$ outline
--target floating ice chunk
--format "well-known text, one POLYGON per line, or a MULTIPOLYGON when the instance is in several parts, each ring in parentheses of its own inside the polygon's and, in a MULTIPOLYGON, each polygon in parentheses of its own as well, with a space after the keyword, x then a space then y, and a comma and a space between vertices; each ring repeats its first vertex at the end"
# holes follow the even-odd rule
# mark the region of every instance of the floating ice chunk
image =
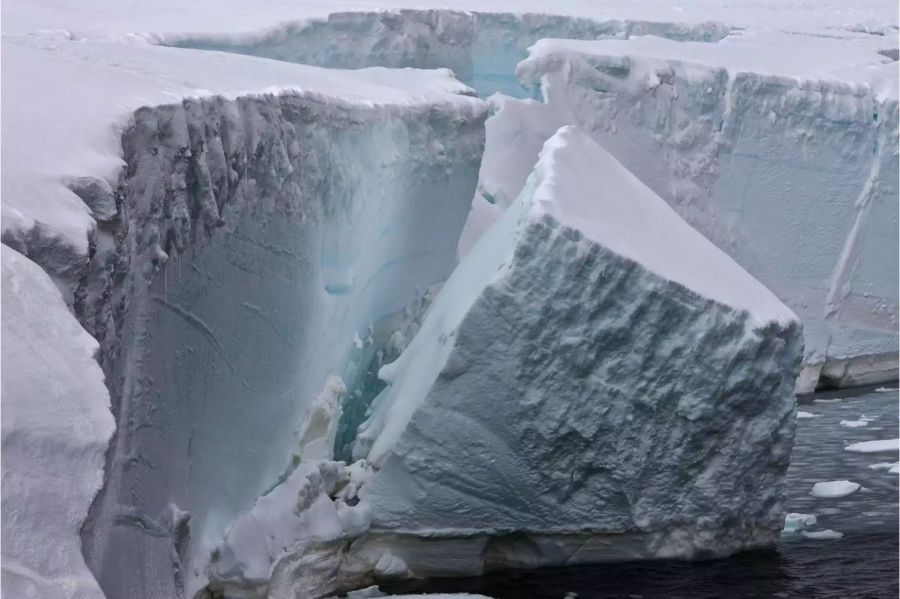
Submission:
POLYGON ((808 419, 817 417, 820 415, 812 413, 803 411, 798 411, 797 414, 797 418, 800 419, 808 419))
POLYGON ((864 427, 868 425, 869 421, 861 419, 859 420, 842 420, 838 423, 842 426, 850 428, 855 428, 864 427))
POLYGON ((298 460, 326 460, 332 458, 337 426, 341 416, 341 399, 346 393, 347 389, 342 379, 336 376, 331 376, 327 380, 324 388, 314 399, 301 421, 303 425, 302 430, 298 431, 299 447, 298 460))
POLYGON ((790 534, 799 532, 811 526, 814 526, 817 522, 816 516, 812 514, 794 513, 788 513, 785 518, 783 533, 790 534))
POLYGON ((843 533, 828 529, 813 532, 807 531, 801 531, 800 534, 806 538, 816 540, 833 540, 840 539, 844 536, 843 533))
POLYGON ((812 488, 811 495, 818 498, 839 498, 851 495, 860 490, 860 484, 845 480, 818 482, 812 488))
POLYGON ((813 399, 814 403, 824 404, 835 403, 839 402, 843 400, 843 398, 831 398, 827 399, 823 398, 816 398, 818 399, 813 399))
POLYGON ((893 392, 897 392, 899 388, 892 388, 880 387, 873 390, 876 392, 882 393, 893 392))
POLYGON ((889 473, 894 474, 900 474, 900 464, 896 464, 890 468, 889 473))
POLYGON ((900 448, 900 439, 890 439, 886 440, 877 440, 854 443, 845 447, 846 451, 858 453, 868 453, 897 452, 900 448))
POLYGON ((360 428, 354 453, 380 468, 360 494, 373 505, 374 519, 366 541, 388 543, 415 575, 479 573, 486 552, 504 566, 562 563, 576 553, 580 562, 641 557, 687 557, 704 550, 718 555, 775 543, 785 522, 775 514, 795 426, 793 386, 801 352, 796 318, 778 299, 684 221, 665 203, 580 130, 565 126, 546 144, 526 190, 473 247, 444 286, 411 344, 389 370, 390 384, 376 400, 369 420, 360 428), (510 531, 521 531, 538 549, 525 552, 507 546, 510 531), (754 490, 737 501, 722 501, 722 490, 737 484, 754 490), (747 452, 766 457, 745 469, 747 452), (488 550, 482 545, 501 531, 504 537, 488 550), (466 559, 438 559, 451 549, 466 559), (610 543, 604 531, 614 531, 623 543, 610 543), (703 351, 689 350, 700 336, 703 351), (697 455, 717 456, 715 460, 694 460, 697 455))
POLYGON ((900 463, 896 462, 891 463, 889 462, 883 462, 881 463, 877 463, 869 465, 868 464, 868 468, 874 470, 890 470, 897 467, 900 463))

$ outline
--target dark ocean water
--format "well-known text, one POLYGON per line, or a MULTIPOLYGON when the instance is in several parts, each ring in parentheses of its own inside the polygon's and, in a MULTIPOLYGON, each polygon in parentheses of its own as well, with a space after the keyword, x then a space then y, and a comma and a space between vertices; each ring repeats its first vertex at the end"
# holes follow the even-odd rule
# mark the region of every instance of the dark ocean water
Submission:
POLYGON ((837 540, 812 540, 797 534, 783 536, 780 545, 773 551, 741 554, 728 559, 700 562, 637 562, 522 571, 498 572, 476 578, 405 582, 381 587, 387 592, 461 592, 480 593, 500 599, 563 599, 567 593, 577 594, 579 599, 679 599, 752 598, 857 599, 898 598, 898 475, 867 467, 872 464, 897 461, 897 453, 861 454, 844 451, 844 446, 858 441, 898 438, 898 392, 866 390, 828 392, 802 400, 799 410, 815 414, 814 418, 800 419, 789 474, 788 511, 817 515, 818 522, 811 530, 829 529, 845 534, 837 540), (863 485, 861 491, 842 499, 816 499, 809 494, 813 483, 830 480, 849 480, 863 485), (850 428, 840 424, 841 420, 856 421, 863 415, 872 419, 866 427, 850 428))

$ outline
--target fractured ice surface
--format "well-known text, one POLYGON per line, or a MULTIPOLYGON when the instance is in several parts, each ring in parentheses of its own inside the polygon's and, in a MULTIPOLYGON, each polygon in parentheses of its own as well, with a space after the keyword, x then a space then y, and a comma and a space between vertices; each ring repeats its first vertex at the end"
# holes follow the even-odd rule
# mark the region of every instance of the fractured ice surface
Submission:
POLYGON ((363 547, 388 548, 416 575, 474 574, 488 568, 597 561, 626 558, 719 555, 775 542, 783 525, 783 484, 796 421, 792 389, 801 354, 801 328, 792 312, 727 256, 678 217, 671 208, 579 130, 567 126, 546 143, 540 161, 520 197, 474 247, 443 288, 405 354, 380 373, 391 385, 376 399, 370 419, 361 427, 355 454, 381 468, 360 493, 373 509, 373 525, 363 547))
POLYGON ((841 387, 896 378, 897 339, 897 122, 897 63, 879 52, 885 42, 877 37, 848 33, 826 37, 750 31, 732 34, 718 43, 680 42, 648 36, 602 41, 541 40, 530 49, 530 57, 517 67, 521 84, 541 87, 544 103, 494 98, 498 111, 489 124, 486 152, 470 222, 463 237, 462 254, 498 210, 484 201, 510 202, 518 194, 544 140, 560 125, 573 124, 585 130, 691 223, 779 295, 804 320, 807 372, 799 389, 806 392, 819 381, 841 387))

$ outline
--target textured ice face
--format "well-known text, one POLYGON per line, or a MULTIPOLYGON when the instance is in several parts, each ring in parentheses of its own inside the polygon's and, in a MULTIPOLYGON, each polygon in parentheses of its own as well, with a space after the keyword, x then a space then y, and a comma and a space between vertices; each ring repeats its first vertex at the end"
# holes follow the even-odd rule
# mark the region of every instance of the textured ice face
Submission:
MULTIPOLYGON (((631 226, 615 207, 635 202, 640 210, 655 209, 669 216, 671 231, 681 231, 674 213, 656 196, 654 204, 639 197, 650 192, 582 133, 568 127, 552 138, 522 196, 464 259, 445 286, 412 345, 387 374, 392 384, 378 399, 371 421, 362 429, 359 450, 382 468, 361 493, 374 509, 369 543, 387 545, 417 574, 446 574, 455 567, 469 574, 487 567, 565 563, 630 557, 719 555, 776 542, 784 521, 783 485, 795 428, 793 386, 802 350, 801 329, 785 307, 732 261, 718 263, 719 249, 657 238, 631 226), (671 256, 690 263, 703 250, 709 268, 691 281, 676 282, 677 270, 629 260, 620 241, 633 250, 662 243, 671 256), (702 279, 724 285, 739 274, 760 302, 753 313, 690 290, 702 279), (582 157, 596 166, 579 181, 554 184, 554 166, 582 157), (428 563, 427 555, 441 546, 467 545, 463 562, 428 563), (599 209, 606 213, 608 229, 599 231, 578 219, 599 209)), ((682 223, 684 236, 699 235, 682 223)))
POLYGON ((709 45, 648 37, 590 42, 543 40, 517 69, 522 84, 541 85, 545 103, 495 99, 500 109, 489 124, 486 151, 471 221, 460 245, 463 254, 498 211, 486 203, 485 197, 508 203, 519 192, 543 142, 559 126, 570 123, 581 127, 679 212, 688 221, 780 296, 804 321, 807 364, 819 365, 804 378, 802 390, 809 390, 822 374, 823 382, 844 386, 895 379, 897 342, 897 137, 896 64, 876 51, 882 43, 876 39, 807 39, 787 34, 744 33, 709 45))
POLYGON ((106 372, 120 423, 103 495, 96 503, 84 534, 87 560, 110 596, 131 596, 137 587, 154 596, 189 595, 205 583, 203 564, 235 518, 291 472, 301 458, 330 458, 339 414, 335 409, 348 390, 334 375, 351 384, 360 366, 354 359, 370 329, 417 300, 428 287, 446 278, 455 263, 455 245, 472 196, 483 139, 483 107, 479 101, 349 108, 306 96, 290 94, 232 100, 213 99, 139 110, 122 140, 127 164, 120 220, 96 232, 96 250, 77 309, 85 326, 101 340, 100 360, 106 372))

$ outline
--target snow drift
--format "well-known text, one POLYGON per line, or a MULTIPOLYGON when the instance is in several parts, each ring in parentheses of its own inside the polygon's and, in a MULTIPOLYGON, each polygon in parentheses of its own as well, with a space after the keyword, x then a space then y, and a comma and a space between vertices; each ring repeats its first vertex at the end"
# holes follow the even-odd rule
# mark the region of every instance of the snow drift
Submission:
POLYGON ((487 569, 637 558, 708 556, 775 544, 784 524, 784 480, 795 428, 793 387, 802 352, 801 327, 793 313, 725 254, 679 218, 674 211, 584 133, 566 126, 546 143, 537 166, 518 200, 472 249, 447 282, 406 353, 379 373, 390 385, 375 401, 370 419, 361 427, 355 453, 381 468, 360 493, 373 509, 372 529, 357 551, 388 548, 410 574, 419 576, 477 574, 487 569))

